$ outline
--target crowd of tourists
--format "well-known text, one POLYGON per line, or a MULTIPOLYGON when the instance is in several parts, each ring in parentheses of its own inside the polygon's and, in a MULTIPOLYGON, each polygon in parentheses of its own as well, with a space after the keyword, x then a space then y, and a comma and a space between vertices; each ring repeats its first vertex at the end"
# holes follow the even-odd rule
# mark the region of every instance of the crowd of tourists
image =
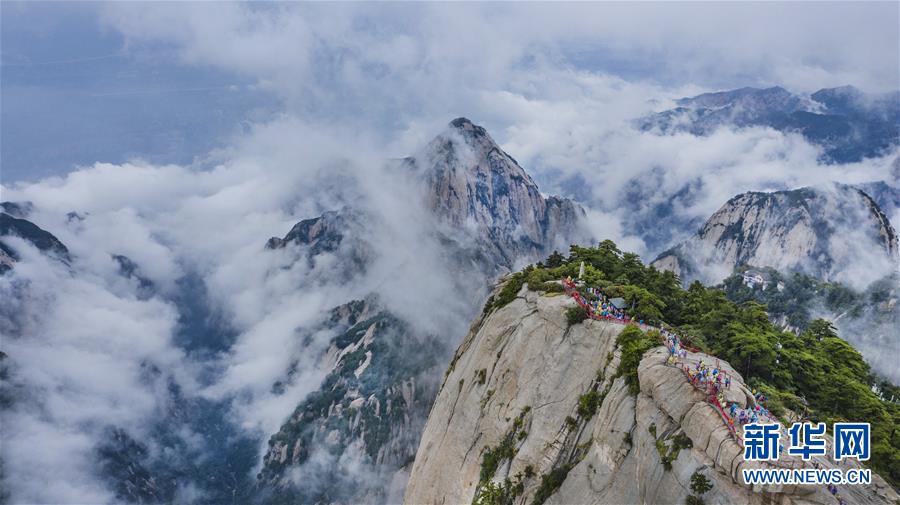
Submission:
POLYGON ((766 401, 766 397, 761 393, 755 393, 756 404, 745 409, 739 407, 734 401, 729 405, 728 410, 730 417, 737 420, 741 425, 749 423, 766 422, 774 422, 774 417, 768 409, 762 405, 766 401))
MULTIPOLYGON (((756 403, 745 408, 734 402, 726 402, 724 391, 731 387, 732 379, 717 363, 714 367, 700 360, 688 360, 688 352, 698 352, 698 350, 686 346, 677 334, 664 328, 652 328, 659 331, 662 342, 668 350, 667 365, 680 366, 691 384, 709 395, 709 401, 721 415, 732 434, 741 442, 740 427, 745 424, 759 422, 774 422, 770 411, 763 406, 765 396, 754 391, 756 403)), ((633 321, 625 311, 615 306, 610 299, 599 288, 589 287, 582 287, 587 296, 581 293, 576 283, 570 276, 562 281, 567 292, 586 310, 590 319, 607 320, 624 323, 636 323, 646 327, 643 321, 633 321)))
POLYGON ((588 288, 588 291, 597 298, 589 304, 591 307, 593 312, 603 318, 610 319, 616 319, 623 321, 629 319, 625 312, 619 309, 604 296, 604 295, 594 288, 588 288))
MULTIPOLYGON (((718 395, 722 394, 724 389, 730 388, 731 378, 727 376, 727 372, 719 369, 718 365, 714 366, 708 365, 700 360, 698 360, 693 368, 685 363, 682 367, 690 382, 698 388, 705 391, 711 395, 718 395)), ((677 355, 674 354, 669 357, 675 357, 677 362, 677 355)))
MULTIPOLYGON (((728 373, 719 366, 718 359, 715 366, 705 363, 701 359, 693 360, 688 357, 688 352, 698 352, 698 350, 685 346, 678 335, 664 328, 652 328, 660 332, 662 342, 669 352, 666 363, 671 366, 679 366, 692 385, 708 394, 709 403, 718 411, 729 430, 742 446, 742 425, 752 423, 777 423, 777 420, 765 406, 767 398, 763 393, 752 390, 755 402, 745 408, 734 402, 726 402, 725 391, 730 389, 732 380, 728 373)), ((599 289, 591 287, 584 288, 589 297, 583 296, 570 276, 562 281, 567 293, 571 295, 579 305, 586 310, 589 318, 624 323, 636 323, 645 328, 649 328, 642 320, 634 321, 624 311, 617 307, 599 289)), ((846 505, 836 486, 829 484, 826 489, 838 500, 838 505, 846 505)), ((779 444, 779 452, 784 452, 784 446, 779 444)))
POLYGON ((588 314, 592 319, 615 320, 624 323, 628 323, 632 321, 623 310, 616 307, 599 289, 591 287, 585 288, 585 292, 589 294, 591 298, 587 298, 578 291, 575 283, 571 277, 567 277, 563 282, 569 293, 573 296, 578 304, 587 310, 588 314))
POLYGON ((666 343, 669 353, 666 364, 673 365, 679 365, 691 384, 698 389, 708 394, 710 403, 719 411, 728 427, 740 442, 739 428, 745 424, 763 422, 776 422, 773 415, 764 405, 767 399, 764 394, 753 391, 755 402, 745 408, 734 402, 727 402, 724 394, 725 390, 730 389, 732 380, 726 371, 722 369, 717 360, 715 365, 706 364, 701 360, 691 361, 687 360, 687 350, 683 348, 677 335, 667 332, 666 343))
MULTIPOLYGON (((755 402, 743 409, 737 402, 726 402, 724 392, 731 387, 731 380, 726 371, 722 370, 717 360, 715 366, 709 365, 700 360, 689 362, 687 356, 687 350, 682 347, 680 339, 673 333, 662 330, 669 353, 667 364, 677 366, 680 362, 682 369, 693 386, 709 394, 709 401, 720 414, 730 431, 743 446, 742 434, 742 425, 752 423, 778 423, 777 418, 764 406, 768 399, 763 393, 752 390, 755 402)), ((828 484, 826 489, 837 501, 839 505, 847 505, 836 485, 828 484)), ((785 452, 785 445, 779 444, 777 449, 781 455, 785 452)))

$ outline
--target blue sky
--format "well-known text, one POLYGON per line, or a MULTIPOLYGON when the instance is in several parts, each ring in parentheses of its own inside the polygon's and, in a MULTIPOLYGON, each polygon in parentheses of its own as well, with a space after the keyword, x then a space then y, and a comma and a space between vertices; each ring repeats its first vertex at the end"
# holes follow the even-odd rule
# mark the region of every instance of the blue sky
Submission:
POLYGON ((100 161, 119 163, 135 157, 158 163, 190 163, 239 132, 246 121, 260 120, 272 114, 278 101, 270 94, 252 90, 253 79, 209 66, 188 66, 175 61, 163 47, 126 49, 123 34, 101 25, 95 8, 60 3, 4 4, 2 22, 2 110, 0 114, 2 141, 0 160, 3 181, 31 180, 62 173, 100 161))
POLYGON ((675 3, 549 5, 347 4, 108 4, 3 2, 2 25, 2 157, 2 182, 34 180, 100 161, 119 163, 135 157, 157 163, 201 164, 211 150, 226 147, 255 124, 265 123, 280 114, 291 114, 317 123, 353 125, 386 143, 419 129, 432 128, 458 115, 475 116, 506 142, 505 130, 515 126, 515 114, 485 110, 485 95, 508 92, 538 101, 574 92, 563 85, 534 84, 562 72, 585 72, 654 86, 645 89, 662 95, 745 86, 784 85, 801 92, 848 83, 875 90, 897 88, 898 3, 862 4, 832 3, 703 4, 675 3))

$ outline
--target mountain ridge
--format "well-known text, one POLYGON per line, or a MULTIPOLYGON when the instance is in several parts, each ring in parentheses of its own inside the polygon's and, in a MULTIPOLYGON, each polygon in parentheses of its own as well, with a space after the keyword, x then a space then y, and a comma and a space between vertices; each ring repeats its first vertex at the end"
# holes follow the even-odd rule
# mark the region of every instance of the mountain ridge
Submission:
POLYGON ((875 94, 863 92, 852 86, 821 89, 809 95, 795 94, 779 86, 767 88, 746 87, 733 90, 708 93, 677 99, 675 108, 648 115, 638 121, 639 128, 649 131, 654 130, 664 134, 686 132, 696 135, 707 135, 724 126, 744 127, 761 126, 770 127, 783 132, 798 132, 810 142, 823 148, 823 160, 833 163, 856 162, 866 158, 884 155, 895 149, 900 141, 900 92, 875 94))
MULTIPOLYGON (((690 481, 699 473, 712 485, 703 498, 718 503, 768 504, 776 495, 780 503, 831 504, 835 498, 823 487, 749 486, 740 481, 740 469, 746 466, 740 448, 704 394, 689 383, 680 367, 666 364, 667 350, 654 342, 633 367, 638 390, 633 392, 623 371, 629 346, 621 340, 627 326, 603 320, 567 321, 566 311, 576 308, 570 297, 523 287, 509 304, 477 319, 456 352, 429 418, 414 463, 403 503, 475 503, 494 497, 505 503, 683 503, 694 491, 690 481)), ((733 381, 724 398, 744 406, 757 404, 742 375, 725 361, 700 352, 689 352, 685 360, 701 360, 726 372, 733 381)), ((840 489, 856 503, 887 504, 898 498, 895 491, 879 477, 873 486, 845 486, 840 489)), ((815 461, 819 467, 830 468, 836 464, 824 457, 815 461)))
POLYGON ((885 270, 898 258, 897 234, 888 218, 873 199, 861 189, 843 185, 770 192, 747 192, 733 197, 711 216, 691 238, 660 254, 652 263, 655 267, 673 271, 687 283, 697 278, 711 284, 721 281, 740 265, 770 266, 780 270, 804 271, 824 280, 839 278, 847 268, 873 244, 872 257, 882 262, 885 270), (836 237, 844 239, 854 238, 864 243, 835 244, 831 241, 836 237))
MULTIPOLYGON (((275 504, 296 501, 382 501, 399 500, 407 466, 414 455, 424 422, 436 393, 442 363, 439 357, 451 354, 449 345, 458 335, 437 335, 415 329, 373 296, 363 301, 350 301, 332 310, 348 316, 325 321, 320 329, 333 333, 328 350, 320 359, 329 371, 320 387, 301 402, 275 435, 271 436, 257 484, 262 501, 275 504), (377 483, 340 477, 340 468, 351 461, 376 478, 377 483), (296 479, 297 471, 310 476, 302 486, 296 479), (399 489, 384 482, 400 481, 399 489)), ((424 238, 440 243, 449 272, 468 272, 466 278, 485 286, 459 285, 459 298, 471 300, 468 312, 474 315, 490 281, 524 261, 535 261, 578 234, 585 212, 575 203, 559 197, 544 197, 529 174, 494 142, 485 129, 464 118, 455 119, 418 154, 398 161, 419 182, 426 209, 432 213, 433 225, 424 238)), ((267 252, 295 254, 296 260, 314 264, 322 254, 334 255, 346 281, 364 273, 376 253, 362 230, 377 225, 350 206, 299 221, 283 238, 271 238, 266 245, 267 252)))
POLYGON ((20 255, 15 244, 1 237, 15 237, 29 243, 40 251, 67 264, 72 260, 68 248, 51 233, 41 228, 25 218, 27 212, 17 212, 22 206, 5 201, 3 205, 4 212, 0 213, 0 275, 11 269, 20 259, 20 255), (8 210, 16 215, 6 212, 8 210))

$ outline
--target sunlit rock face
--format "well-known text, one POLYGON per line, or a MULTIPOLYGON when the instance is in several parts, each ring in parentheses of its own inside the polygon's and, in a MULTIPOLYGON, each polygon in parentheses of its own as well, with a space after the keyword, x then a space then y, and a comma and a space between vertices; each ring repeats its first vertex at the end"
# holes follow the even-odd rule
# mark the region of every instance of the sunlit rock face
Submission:
MULTIPOLYGON (((472 316, 478 312, 494 277, 523 263, 539 260, 556 248, 565 250, 570 243, 588 239, 583 230, 585 212, 568 199, 542 195, 531 177, 493 141, 485 129, 462 117, 453 121, 416 156, 402 159, 395 168, 411 178, 420 192, 407 197, 421 199, 428 228, 421 239, 441 249, 441 268, 453 273, 456 290, 453 302, 466 304, 457 323, 458 330, 424 331, 385 305, 376 295, 338 305, 320 327, 307 330, 334 334, 320 361, 325 377, 318 389, 305 398, 269 441, 257 482, 258 498, 268 503, 342 502, 398 502, 402 497, 407 475, 447 360, 472 316)), ((297 223, 284 237, 273 237, 266 245, 267 254, 286 254, 317 272, 350 285, 366 277, 378 260, 378 230, 383 229, 382 219, 349 205, 297 223), (318 272, 318 264, 329 266, 318 272)), ((435 317, 440 317, 448 300, 434 298, 435 317)), ((434 297, 424 285, 422 298, 434 297)), ((289 371, 284 382, 292 381, 289 371)))
MULTIPOLYGON (((616 377, 621 353, 614 341, 624 326, 613 323, 589 320, 569 327, 564 311, 575 304, 568 296, 545 296, 524 287, 516 298, 506 306, 477 319, 454 356, 427 421, 411 472, 404 502, 410 505, 472 503, 484 482, 522 484, 514 503, 534 503, 539 496, 546 504, 619 504, 630 503, 683 504, 691 493, 691 477, 695 472, 706 476, 714 487, 702 497, 706 503, 736 503, 833 504, 835 498, 822 486, 750 488, 739 476, 744 464, 741 449, 703 394, 691 385, 679 368, 666 365, 666 350, 661 347, 646 352, 638 367, 639 392, 632 394, 623 377, 616 377), (579 413, 579 397, 592 389, 600 393, 600 403, 593 415, 579 413), (505 443, 509 451, 498 452, 505 443)), ((877 476, 873 486, 843 486, 841 492, 850 503, 892 504, 899 496, 877 476)), ((741 376, 727 363, 700 353, 690 353, 690 359, 716 363, 734 379, 727 398, 744 406, 753 399, 741 376)), ((818 457, 814 462, 827 469, 835 465, 828 458, 818 457)))
POLYGON ((548 248, 569 246, 564 240, 578 237, 580 220, 584 218, 584 211, 572 201, 554 196, 546 197, 540 193, 537 185, 519 164, 496 144, 484 128, 475 125, 466 118, 458 118, 450 123, 450 130, 436 137, 427 147, 423 156, 407 160, 421 172, 428 186, 427 197, 429 206, 440 219, 455 229, 472 229, 500 265, 510 265, 516 258, 540 256, 550 252, 548 248))
POLYGON ((863 286, 896 270, 898 251, 897 235, 887 217, 871 197, 859 189, 842 185, 768 193, 750 192, 734 197, 708 219, 697 233, 685 242, 661 254, 653 263, 655 267, 673 271, 686 282, 696 279, 709 283, 719 282, 740 265, 767 266, 780 270, 805 272, 824 280, 835 280, 858 286, 863 286))

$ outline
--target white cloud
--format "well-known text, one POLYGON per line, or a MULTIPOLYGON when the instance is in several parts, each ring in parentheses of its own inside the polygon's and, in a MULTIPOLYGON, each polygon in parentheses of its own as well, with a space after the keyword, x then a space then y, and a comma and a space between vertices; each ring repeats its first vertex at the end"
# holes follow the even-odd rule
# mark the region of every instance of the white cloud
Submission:
POLYGON ((73 272, 31 251, 0 284, 5 301, 27 283, 28 302, 17 307, 23 338, 4 335, 4 349, 21 367, 14 370, 29 396, 4 416, 4 466, 13 496, 25 501, 112 501, 84 463, 110 422, 138 435, 166 401, 165 380, 173 380, 190 395, 235 401, 234 418, 249 432, 268 436, 324 375, 319 357, 330 335, 314 333, 306 344, 297 328, 310 330, 328 308, 375 290, 393 311, 412 320, 421 330, 461 337, 478 287, 447 269, 445 254, 428 235, 433 225, 415 197, 415 183, 385 167, 384 159, 412 154, 455 116, 464 115, 485 126, 526 169, 537 175, 545 192, 568 191, 567 180, 577 175, 595 234, 648 254, 619 198, 633 185, 648 181, 643 206, 665 201, 689 182, 703 187, 695 200, 677 202, 672 212, 689 219, 705 218, 735 193, 838 181, 855 182, 884 179, 891 168, 885 158, 844 166, 819 165, 818 150, 799 137, 760 128, 720 132, 701 138, 685 135, 661 136, 634 131, 628 122, 646 111, 668 107, 673 98, 733 84, 785 84, 801 91, 850 82, 875 90, 897 86, 897 5, 727 4, 464 5, 422 4, 112 4, 100 7, 106 25, 125 35, 127 47, 175 55, 184 65, 212 66, 250 76, 284 101, 284 114, 247 132, 191 166, 159 166, 137 160, 117 166, 100 162, 60 177, 2 188, 3 199, 35 202, 34 221, 59 237, 73 251, 73 272), (328 274, 339 267, 324 258, 314 267, 292 262, 288 252, 263 252, 266 238, 283 235, 295 222, 346 204, 362 207, 374 220, 368 235, 378 253, 368 274, 349 287, 329 281, 328 274), (178 313, 171 299, 186 272, 198 273, 206 285, 212 307, 237 334, 215 356, 195 359, 176 344, 178 313), (134 284, 120 277, 110 254, 127 254, 159 289, 157 296, 141 300, 134 284), (299 372, 281 396, 270 388, 296 362, 299 372), (613 75, 622 62, 654 68, 627 79, 613 75), (150 361, 164 372, 148 383, 141 367, 150 361), (52 487, 34 484, 47 474, 65 477, 52 487), (82 222, 66 222, 70 210, 87 216, 82 222))
POLYGON ((14 398, 12 406, 3 411, 5 484, 15 500, 38 503, 106 502, 111 500, 108 490, 96 481, 92 450, 108 425, 115 425, 134 433, 144 433, 146 419, 152 417, 160 407, 158 389, 166 377, 147 377, 146 366, 155 366, 166 370, 187 388, 191 387, 189 364, 184 363, 182 353, 171 345, 171 338, 176 322, 176 312, 172 306, 158 299, 140 300, 130 293, 115 293, 105 286, 104 273, 87 269, 75 276, 61 263, 43 256, 24 241, 15 244, 24 257, 11 272, 0 278, 0 291, 4 300, 18 299, 20 303, 2 309, 3 328, 10 328, 10 321, 20 326, 20 331, 3 335, 3 350, 8 356, 5 365, 9 367, 10 379, 2 388, 14 398))
POLYGON ((286 119, 262 126, 227 152, 213 153, 221 161, 211 169, 150 165, 139 161, 122 165, 97 164, 58 178, 3 188, 4 199, 33 201, 36 210, 30 219, 59 237, 69 248, 73 258, 71 269, 14 240, 26 253, 10 274, 0 277, 4 298, 28 298, 21 306, 4 313, 4 350, 15 365, 13 376, 23 384, 16 408, 4 417, 10 424, 41 422, 44 429, 60 436, 12 442, 5 454, 11 463, 8 478, 16 500, 64 502, 79 501, 79 491, 53 488, 39 491, 25 484, 40 479, 45 467, 93 489, 102 490, 85 469, 71 465, 89 458, 113 425, 152 445, 145 436, 169 403, 168 381, 174 381, 187 397, 234 403, 230 419, 264 442, 328 371, 322 359, 332 333, 314 329, 330 308, 374 292, 396 314, 409 319, 416 329, 455 338, 463 333, 482 284, 447 270, 445 253, 437 244, 417 181, 391 168, 387 154, 367 147, 367 139, 340 131, 315 129, 295 119, 286 119), (371 219, 360 232, 375 250, 367 273, 347 286, 339 275, 346 266, 338 256, 321 255, 313 266, 296 259, 294 250, 264 251, 267 237, 284 235, 296 221, 352 204, 371 219), (209 299, 197 301, 223 316, 228 333, 194 336, 214 342, 215 353, 193 355, 179 343, 179 279, 190 272, 201 276, 209 299), (138 296, 138 284, 121 276, 112 254, 127 254, 158 290, 149 300, 138 296), (50 452, 64 432, 80 429, 84 443, 56 447, 70 456, 51 461, 35 460, 45 453, 24 454, 28 444, 42 444, 50 452), (159 368, 160 375, 147 379, 145 367, 159 368), (84 219, 66 220, 68 211, 77 211, 84 219), (272 391, 277 381, 285 381, 284 392, 272 391))
MULTIPOLYGON (((376 109, 400 103, 407 106, 440 97, 447 106, 474 90, 508 88, 528 81, 527 75, 566 65, 627 70, 646 67, 645 76, 686 83, 704 83, 708 86, 776 83, 807 90, 851 82, 869 88, 896 89, 898 62, 897 4, 888 4, 697 4, 669 3, 607 4, 452 5, 430 4, 409 5, 231 4, 211 8, 204 4, 153 6, 114 4, 102 8, 106 23, 126 36, 130 44, 169 43, 186 63, 213 65, 251 75, 294 100, 304 103, 323 99, 331 106, 339 96, 359 107, 368 96, 376 109)), ((398 113, 409 114, 409 107, 400 107, 398 113)))

